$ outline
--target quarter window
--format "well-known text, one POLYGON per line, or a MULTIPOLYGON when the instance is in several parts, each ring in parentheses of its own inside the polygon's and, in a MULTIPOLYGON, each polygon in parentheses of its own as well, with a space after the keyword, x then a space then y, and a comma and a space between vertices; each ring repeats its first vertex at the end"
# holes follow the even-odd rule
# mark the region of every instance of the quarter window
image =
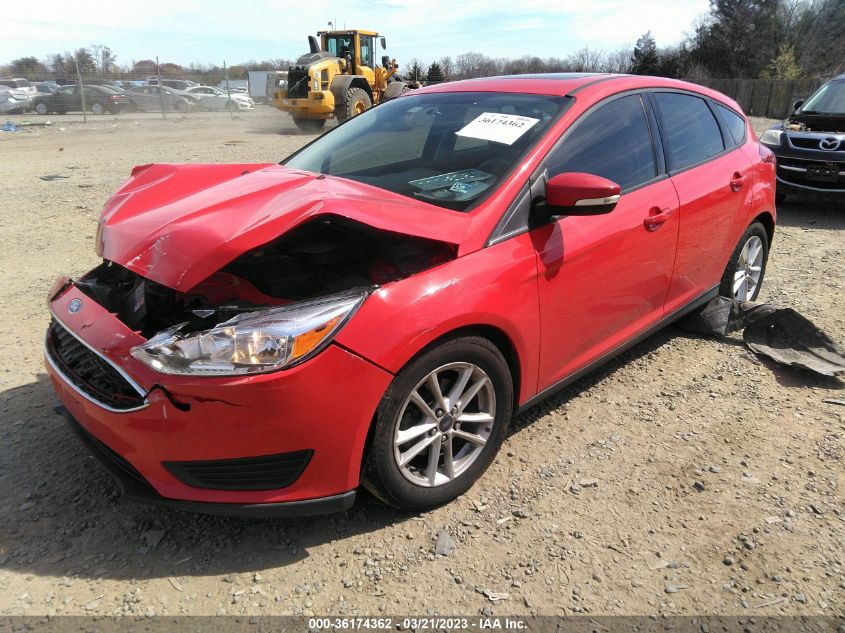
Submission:
POLYGON ((655 97, 662 119, 662 128, 668 143, 670 169, 674 171, 700 163, 721 152, 725 149, 720 129, 712 112, 704 99, 686 94, 674 93, 656 93, 655 97))
POLYGON ((583 172, 598 175, 617 183, 625 191, 654 178, 657 174, 657 170, 651 136, 643 105, 639 96, 633 95, 616 99, 589 114, 552 154, 549 160, 548 169, 550 175, 566 172, 583 172))
POLYGON ((734 111, 722 105, 716 104, 716 108, 729 132, 730 137, 734 140, 734 144, 738 145, 744 142, 746 133, 746 124, 744 119, 734 111))

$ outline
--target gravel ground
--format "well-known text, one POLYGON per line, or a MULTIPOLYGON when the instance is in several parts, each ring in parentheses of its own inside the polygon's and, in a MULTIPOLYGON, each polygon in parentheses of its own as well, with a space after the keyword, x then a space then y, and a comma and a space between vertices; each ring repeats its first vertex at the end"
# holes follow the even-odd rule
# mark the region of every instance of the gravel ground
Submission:
MULTIPOLYGON (((1 134, 0 231, 3 284, 0 290, 0 499, 0 614, 479 614, 824 614, 845 615, 845 516, 842 511, 844 407, 823 400, 845 398, 844 380, 820 378, 761 362, 736 339, 718 341, 667 329, 518 419, 495 464, 468 494, 450 505, 418 517, 395 513, 363 494, 350 514, 289 521, 248 521, 171 512, 125 501, 52 408, 56 402, 42 368, 41 345, 48 318, 44 300, 52 280, 61 273, 78 275, 95 265, 94 234, 99 207, 135 165, 153 161, 276 161, 312 137, 297 135, 286 115, 261 106, 232 120, 228 115, 90 117, 86 127, 77 116, 53 117, 54 126, 1 134)), ((783 205, 762 300, 793 306, 839 340, 845 339, 843 288, 845 281, 845 205, 825 199, 796 196, 783 205)))

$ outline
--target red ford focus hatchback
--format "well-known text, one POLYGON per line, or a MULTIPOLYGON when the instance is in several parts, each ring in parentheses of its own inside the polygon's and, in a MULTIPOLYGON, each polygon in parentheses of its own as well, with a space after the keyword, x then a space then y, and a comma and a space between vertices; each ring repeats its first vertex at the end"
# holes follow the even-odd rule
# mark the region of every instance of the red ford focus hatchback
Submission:
POLYGON ((748 301, 759 293, 775 223, 773 156, 757 139, 737 104, 717 92, 678 81, 648 77, 568 74, 493 78, 451 83, 415 91, 360 115, 315 140, 279 164, 141 165, 105 205, 98 227, 97 248, 104 262, 79 280, 60 279, 49 296, 53 320, 46 337, 46 366, 69 421, 132 497, 199 511, 279 516, 348 509, 360 483, 389 504, 419 511, 448 501, 465 492, 493 461, 513 416, 665 325, 720 294, 748 301))

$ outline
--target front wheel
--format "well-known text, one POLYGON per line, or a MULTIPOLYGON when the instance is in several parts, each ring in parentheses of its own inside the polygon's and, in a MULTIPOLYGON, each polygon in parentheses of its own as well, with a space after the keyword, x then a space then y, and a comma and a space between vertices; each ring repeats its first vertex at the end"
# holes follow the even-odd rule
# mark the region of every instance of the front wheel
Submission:
POLYGON ((449 502, 467 491, 492 463, 505 436, 513 410, 513 383, 508 366, 500 351, 488 340, 476 336, 451 339, 421 355, 398 374, 383 397, 376 416, 373 442, 366 458, 362 483, 375 495, 392 506, 415 511, 427 510, 449 502))
POLYGON ((744 232, 732 254, 722 278, 719 290, 719 295, 741 301, 754 301, 759 294, 765 274, 767 262, 769 245, 768 235, 764 226, 758 222, 754 222, 744 232))
POLYGON ((372 107, 372 102, 369 95, 363 88, 353 87, 348 89, 344 103, 340 104, 336 109, 336 115, 339 122, 341 123, 362 113, 372 107))
POLYGON ((238 105, 233 101, 228 101, 226 105, 226 110, 229 112, 237 112, 238 110, 238 105))

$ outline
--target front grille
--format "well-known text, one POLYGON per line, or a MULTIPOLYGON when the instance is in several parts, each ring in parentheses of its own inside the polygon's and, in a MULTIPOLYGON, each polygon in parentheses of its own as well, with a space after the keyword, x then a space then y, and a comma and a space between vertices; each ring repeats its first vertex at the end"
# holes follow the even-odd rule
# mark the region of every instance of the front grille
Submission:
POLYGON ((68 381, 79 390, 104 407, 118 411, 126 411, 136 409, 146 404, 144 397, 119 372, 100 356, 86 347, 60 324, 54 320, 48 330, 46 342, 46 351, 52 361, 68 381))
POLYGON ((179 480, 190 486, 207 489, 230 490, 267 490, 283 488, 293 484, 306 468, 313 454, 313 450, 308 449, 293 452, 255 457, 218 460, 178 462, 163 462, 164 467, 179 480))
POLYGON ((309 79, 307 71, 297 70, 290 70, 288 77, 288 87, 287 98, 292 99, 307 98, 309 90, 309 79))
POLYGON ((826 137, 815 138, 817 137, 797 136, 793 136, 789 135, 789 140, 793 147, 803 149, 820 150, 820 141, 826 137))

